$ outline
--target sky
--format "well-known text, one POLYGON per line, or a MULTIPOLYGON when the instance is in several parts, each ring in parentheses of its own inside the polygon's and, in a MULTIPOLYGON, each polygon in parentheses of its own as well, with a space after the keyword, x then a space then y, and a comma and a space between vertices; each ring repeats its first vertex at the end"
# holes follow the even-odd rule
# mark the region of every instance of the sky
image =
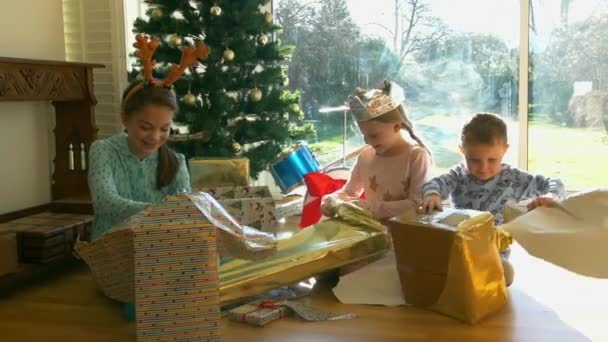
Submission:
MULTIPOLYGON (((464 32, 477 32, 492 33, 503 38, 509 47, 515 47, 519 44, 520 28, 520 6, 521 0, 428 0, 432 15, 443 19, 452 30, 464 32)), ((394 7, 394 0, 347 0, 351 15, 355 23, 362 28, 363 32, 387 38, 386 31, 378 25, 383 23, 389 27, 393 20, 392 12, 394 7)), ((560 14, 560 0, 532 0, 535 8, 535 20, 538 34, 545 38, 559 22, 560 14)), ((570 10, 570 22, 578 21, 598 12, 598 7, 603 7, 603 11, 608 10, 608 0, 573 0, 570 10)))

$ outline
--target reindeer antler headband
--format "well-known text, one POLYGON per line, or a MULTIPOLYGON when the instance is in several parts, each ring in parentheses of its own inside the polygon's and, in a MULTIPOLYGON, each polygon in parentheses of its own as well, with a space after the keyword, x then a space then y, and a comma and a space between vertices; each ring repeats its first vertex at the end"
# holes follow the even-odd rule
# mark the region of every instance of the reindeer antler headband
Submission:
POLYGON ((155 38, 149 40, 149 37, 138 34, 136 37, 136 42, 132 45, 138 49, 136 55, 141 61, 143 65, 144 77, 144 81, 132 88, 126 96, 123 102, 125 102, 135 93, 146 86, 153 86, 170 88, 173 83, 179 79, 187 68, 197 63, 197 59, 207 59, 210 49, 202 42, 195 47, 188 46, 183 48, 181 60, 179 64, 172 65, 168 75, 161 83, 153 78, 153 69, 156 61, 152 59, 153 54, 160 44, 159 40, 155 38))

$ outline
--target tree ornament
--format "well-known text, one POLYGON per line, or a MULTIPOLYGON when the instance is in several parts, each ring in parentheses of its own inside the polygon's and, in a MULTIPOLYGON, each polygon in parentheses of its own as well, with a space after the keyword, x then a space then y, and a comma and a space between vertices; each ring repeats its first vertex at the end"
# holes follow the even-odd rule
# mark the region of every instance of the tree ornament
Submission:
POLYGON ((178 35, 176 34, 172 34, 168 39, 168 41, 169 45, 175 48, 181 46, 182 42, 182 38, 178 35))
POLYGON ((214 16, 220 16, 222 13, 222 9, 217 4, 213 4, 215 5, 210 8, 210 13, 214 16))
POLYGON ((267 35, 266 34, 262 34, 258 37, 258 41, 260 45, 266 45, 269 41, 269 39, 267 35))
POLYGON ((226 48, 223 54, 223 59, 229 62, 233 60, 235 56, 235 54, 233 50, 226 48))
POLYGON ((184 103, 189 106, 195 106, 197 100, 195 95, 189 92, 185 95, 184 95, 182 99, 183 103, 184 103))
POLYGON ((295 103, 294 103, 292 104, 291 104, 289 108, 290 108, 291 111, 296 113, 299 112, 300 112, 300 108, 299 104, 295 103))
POLYGON ((155 20, 159 20, 163 17, 164 13, 162 9, 163 8, 157 7, 153 9, 151 13, 151 18, 155 20))
POLYGON ((273 15, 268 11, 267 10, 264 14, 264 21, 269 24, 272 24, 273 22, 273 15))
POLYGON ((257 102, 261 101, 262 97, 262 91, 257 88, 253 88, 249 93, 249 99, 253 102, 257 102))
POLYGON ((241 144, 240 144, 237 142, 233 142, 232 144, 232 148, 233 152, 237 153, 241 152, 242 148, 241 144))

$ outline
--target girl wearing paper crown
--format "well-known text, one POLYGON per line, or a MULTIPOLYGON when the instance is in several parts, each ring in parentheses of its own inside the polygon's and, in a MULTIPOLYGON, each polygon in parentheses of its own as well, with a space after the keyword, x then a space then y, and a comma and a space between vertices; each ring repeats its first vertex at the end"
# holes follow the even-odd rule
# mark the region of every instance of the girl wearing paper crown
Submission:
POLYGON ((349 100, 349 107, 368 145, 361 151, 353 168, 349 179, 342 189, 323 198, 321 209, 325 215, 332 216, 332 210, 338 200, 353 202, 369 212, 377 219, 385 219, 399 215, 408 208, 417 208, 421 199, 420 192, 422 185, 430 179, 432 167, 432 160, 428 150, 420 138, 414 133, 411 121, 407 117, 403 103, 404 95, 402 88, 393 82, 384 81, 379 88, 365 92, 359 89, 349 100), (411 140, 406 138, 402 131, 407 131, 411 140), (366 199, 359 199, 364 191, 366 199))
POLYGON ((173 82, 179 79, 186 68, 207 57, 209 50, 203 43, 195 47, 187 47, 183 49, 180 65, 173 65, 167 77, 162 81, 152 78, 154 63, 152 56, 159 44, 159 40, 138 35, 134 45, 138 50, 138 56, 143 64, 144 80, 133 82, 123 93, 121 119, 126 131, 92 143, 90 150, 90 163, 88 179, 92 197, 95 215, 92 231, 92 239, 96 239, 113 226, 142 210, 151 203, 161 202, 166 196, 190 190, 190 180, 184 156, 173 152, 166 144, 168 140, 173 117, 178 108, 176 95, 171 86, 173 82))

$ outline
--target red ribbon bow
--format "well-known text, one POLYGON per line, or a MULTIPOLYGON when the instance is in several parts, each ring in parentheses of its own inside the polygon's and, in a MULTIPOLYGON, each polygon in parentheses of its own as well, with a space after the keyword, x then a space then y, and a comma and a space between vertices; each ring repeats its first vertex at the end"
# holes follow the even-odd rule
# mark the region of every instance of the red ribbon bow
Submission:
POLYGON ((309 198, 313 198, 309 202, 305 203, 303 209, 301 219, 299 226, 301 228, 305 228, 316 223, 321 219, 322 215, 320 207, 321 207, 321 201, 323 196, 333 193, 340 189, 345 185, 346 181, 345 179, 335 179, 326 174, 318 172, 312 172, 305 175, 304 178, 307 188, 309 198))
MULTIPOLYGON (((279 309, 279 307, 275 305, 272 301, 268 300, 262 300, 261 302, 256 305, 255 309, 252 310, 243 314, 242 315, 240 319, 241 320, 245 322, 249 322, 248 316, 252 314, 263 309, 279 309)), ((283 318, 283 311, 279 311, 279 318, 283 318)))
POLYGON ((279 308, 271 301, 267 300, 263 300, 256 306, 260 309, 265 309, 263 308, 270 309, 275 309, 279 308))

